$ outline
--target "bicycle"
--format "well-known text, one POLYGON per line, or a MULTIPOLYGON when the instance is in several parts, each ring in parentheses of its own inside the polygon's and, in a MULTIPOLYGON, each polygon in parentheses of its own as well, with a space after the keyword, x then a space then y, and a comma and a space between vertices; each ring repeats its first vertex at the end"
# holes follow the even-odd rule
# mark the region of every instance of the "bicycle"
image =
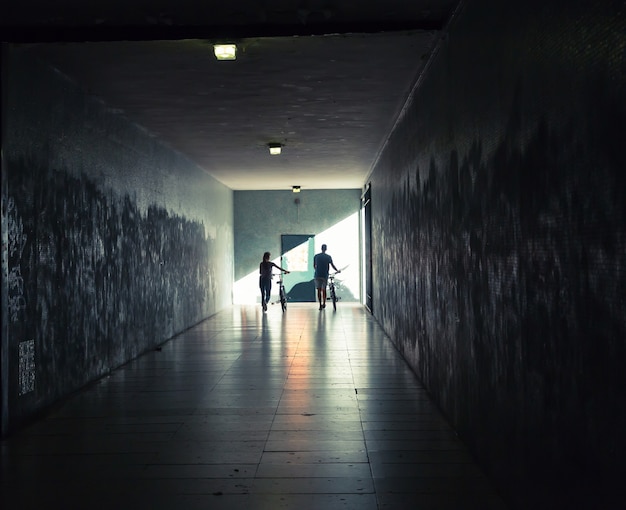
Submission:
POLYGON ((339 298, 336 294, 336 292, 334 280, 335 276, 338 273, 332 273, 334 274, 329 274, 328 279, 329 295, 330 301, 332 301, 333 306, 333 310, 336 311, 337 303, 339 299, 339 298))
POLYGON ((287 298, 285 288, 284 286, 282 274, 276 275, 275 274, 271 276, 279 276, 277 283, 279 287, 279 299, 276 303, 280 302, 281 306, 283 312, 285 312, 287 305, 287 298))

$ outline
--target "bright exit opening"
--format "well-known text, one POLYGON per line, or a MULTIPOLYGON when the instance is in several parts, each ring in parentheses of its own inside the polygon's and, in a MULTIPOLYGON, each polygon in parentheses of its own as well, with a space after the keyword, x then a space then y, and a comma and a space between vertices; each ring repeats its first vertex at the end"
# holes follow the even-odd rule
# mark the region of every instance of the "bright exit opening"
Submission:
MULTIPOLYGON (((290 271, 290 275, 285 275, 284 281, 289 301, 296 302, 315 301, 313 256, 321 251, 321 244, 327 244, 327 254, 332 256, 334 264, 341 272, 335 280, 337 292, 341 302, 361 301, 360 290, 359 236, 359 214, 355 213, 326 230, 313 235, 290 235, 293 246, 287 242, 288 250, 279 257, 272 260, 276 264, 290 271), (301 242, 297 241, 300 236, 301 242)), ((260 303, 259 279, 258 268, 234 283, 233 302, 237 304, 251 304, 260 303)), ((272 300, 277 299, 278 288, 276 276, 272 286, 272 300)))

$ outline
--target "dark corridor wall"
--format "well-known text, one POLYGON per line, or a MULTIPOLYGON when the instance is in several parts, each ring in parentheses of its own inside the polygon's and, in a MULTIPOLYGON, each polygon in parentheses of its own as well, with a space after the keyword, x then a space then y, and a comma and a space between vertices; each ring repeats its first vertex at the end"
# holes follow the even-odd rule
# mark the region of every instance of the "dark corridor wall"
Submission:
POLYGON ((617 474, 625 468, 626 440, 626 370, 626 178, 623 147, 626 140, 625 11, 622 2, 509 2, 484 0, 465 3, 398 122, 372 176, 374 275, 374 313, 470 448, 515 508, 616 508, 617 474))
POLYGON ((9 334, 2 341, 3 371, 3 432, 7 432, 57 400, 191 326, 231 303, 232 273, 232 192, 94 98, 88 97, 64 77, 16 49, 8 52, 6 95, 3 173, 3 244, 7 293, 3 330, 9 334))

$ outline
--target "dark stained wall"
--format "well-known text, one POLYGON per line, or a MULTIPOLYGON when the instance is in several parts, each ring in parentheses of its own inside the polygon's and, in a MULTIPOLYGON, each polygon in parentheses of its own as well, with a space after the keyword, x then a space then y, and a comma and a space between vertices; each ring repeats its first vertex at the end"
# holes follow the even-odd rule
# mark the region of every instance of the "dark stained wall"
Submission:
POLYGON ((3 253, 3 278, 7 285, 2 345, 3 433, 80 387, 231 304, 233 261, 233 192, 95 98, 88 96, 58 72, 24 56, 18 47, 5 50, 8 81, 5 89, 3 151, 3 253))
POLYGON ((624 153, 626 114, 625 48, 626 18, 623 2, 510 2, 480 0, 464 3, 421 82, 417 86, 371 176, 373 217, 374 313, 475 455, 515 508, 615 508, 618 491, 615 475, 625 467, 626 431, 626 172, 624 153))

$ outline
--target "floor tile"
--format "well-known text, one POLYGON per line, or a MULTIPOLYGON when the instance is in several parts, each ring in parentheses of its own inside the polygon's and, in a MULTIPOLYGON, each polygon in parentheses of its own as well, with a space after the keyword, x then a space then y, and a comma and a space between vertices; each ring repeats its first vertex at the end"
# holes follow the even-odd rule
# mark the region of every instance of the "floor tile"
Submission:
POLYGON ((1 507, 27 509, 54 508, 124 509, 298 510, 431 510, 465 509, 505 510, 505 506, 432 402, 417 379, 371 316, 359 304, 340 304, 336 313, 321 315, 314 305, 291 303, 284 315, 277 306, 262 314, 257 307, 233 307, 219 313, 124 366, 70 398, 43 419, 2 441, 1 507))

